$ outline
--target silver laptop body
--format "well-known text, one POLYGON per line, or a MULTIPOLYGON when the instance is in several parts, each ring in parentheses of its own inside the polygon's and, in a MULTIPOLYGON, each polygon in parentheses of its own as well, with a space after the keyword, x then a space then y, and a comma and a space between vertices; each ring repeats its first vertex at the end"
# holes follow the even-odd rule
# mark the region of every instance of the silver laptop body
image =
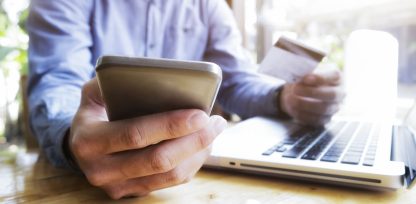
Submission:
POLYGON ((271 118, 257 117, 241 122, 225 131, 215 140, 210 158, 205 162, 205 167, 235 170, 245 172, 306 180, 380 190, 388 190, 402 188, 406 183, 410 184, 414 177, 408 173, 414 173, 411 161, 405 161, 410 157, 405 148, 414 150, 416 145, 408 143, 413 140, 413 129, 409 126, 416 117, 416 108, 413 107, 407 118, 407 122, 401 126, 395 126, 391 120, 380 120, 362 121, 345 118, 337 118, 322 128, 303 127, 292 122, 275 120, 271 118), (409 140, 405 140, 401 135, 404 130, 409 133, 409 140))

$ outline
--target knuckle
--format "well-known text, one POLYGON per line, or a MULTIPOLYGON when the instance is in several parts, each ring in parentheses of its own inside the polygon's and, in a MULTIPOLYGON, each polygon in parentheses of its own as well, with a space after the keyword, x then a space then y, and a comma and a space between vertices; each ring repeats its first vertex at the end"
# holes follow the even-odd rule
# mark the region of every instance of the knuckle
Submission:
POLYGON ((71 144, 72 148, 71 149, 73 154, 77 156, 75 157, 79 157, 82 158, 89 154, 91 146, 88 145, 88 142, 83 139, 78 138, 73 140, 72 140, 71 144))
POLYGON ((144 191, 142 192, 138 192, 137 195, 139 197, 143 197, 148 195, 151 191, 144 191))
POLYGON ((182 124, 186 124, 185 122, 187 118, 185 117, 188 115, 181 113, 183 114, 180 114, 181 112, 177 113, 174 113, 166 116, 165 121, 165 127, 167 132, 172 138, 178 135, 178 131, 185 125, 182 124))
POLYGON ((211 143, 211 134, 213 134, 213 132, 205 130, 201 131, 198 135, 197 133, 196 141, 197 140, 196 142, 199 148, 200 147, 202 149, 210 145, 211 143))
POLYGON ((124 178, 128 178, 132 177, 133 174, 131 172, 131 167, 136 167, 140 168, 141 164, 139 164, 139 166, 137 161, 132 161, 134 162, 130 162, 126 165, 122 165, 120 166, 122 167, 118 168, 119 172, 123 179, 124 178))
POLYGON ((149 184, 144 183, 143 185, 142 183, 136 191, 136 194, 140 196, 144 196, 148 194, 154 190, 154 189, 151 188, 149 184))
POLYGON ((178 121, 179 120, 169 120, 169 122, 168 122, 166 127, 167 131, 167 132, 172 138, 176 136, 174 135, 177 135, 177 130, 179 129, 180 125, 178 121))
POLYGON ((106 183, 104 181, 103 177, 104 178, 100 173, 94 172, 87 172, 89 173, 85 173, 85 175, 87 179, 90 184, 97 187, 102 186, 106 183))
POLYGON ((192 180, 192 176, 187 176, 189 177, 185 177, 185 178, 182 183, 184 183, 182 184, 188 183, 192 180))
POLYGON ((172 159, 171 160, 168 154, 167 154, 165 150, 157 149, 156 149, 155 153, 152 154, 150 158, 150 160, 151 170, 154 172, 161 173, 166 172, 174 168, 174 163, 172 159))
POLYGON ((166 183, 173 185, 177 185, 182 183, 186 180, 187 176, 185 176, 183 172, 176 169, 173 170, 167 173, 166 178, 166 183))
POLYGON ((153 191, 149 186, 148 184, 135 184, 131 185, 123 186, 123 192, 117 192, 117 189, 115 193, 117 195, 121 198, 142 197, 148 195, 149 193, 153 191))
POLYGON ((122 198, 124 195, 123 190, 121 188, 114 186, 105 188, 104 189, 107 194, 111 199, 116 200, 122 198))
POLYGON ((125 126, 121 139, 120 137, 122 143, 129 147, 134 147, 138 148, 142 147, 147 146, 147 143, 144 138, 146 138, 142 135, 144 135, 142 128, 139 127, 135 125, 130 125, 126 127, 125 126))

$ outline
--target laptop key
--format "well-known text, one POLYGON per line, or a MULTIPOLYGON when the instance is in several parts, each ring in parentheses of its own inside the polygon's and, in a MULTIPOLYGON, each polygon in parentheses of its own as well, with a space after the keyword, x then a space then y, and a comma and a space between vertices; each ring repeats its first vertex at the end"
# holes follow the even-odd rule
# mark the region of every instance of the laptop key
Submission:
POLYGON ((282 144, 278 144, 276 145, 275 145, 270 148, 269 149, 262 153, 262 155, 267 156, 268 156, 274 153, 276 149, 281 148, 279 147, 283 147, 283 146, 282 144))
POLYGON ((287 148, 282 146, 282 147, 277 148, 275 151, 278 152, 284 152, 288 149, 287 148))
POLYGON ((363 163, 364 166, 373 166, 374 164, 374 159, 365 159, 363 163))
POLYGON ((364 157, 363 165, 366 166, 373 166, 375 161, 376 152, 377 148, 378 137, 380 133, 380 126, 378 125, 375 130, 376 131, 373 131, 370 145, 368 146, 367 151, 364 157))
POLYGON ((340 122, 336 124, 322 136, 316 144, 311 148, 301 157, 302 159, 311 160, 315 160, 320 156, 322 152, 326 147, 338 133, 342 128, 345 124, 345 122, 340 122))
POLYGON ((284 139, 281 143, 283 144, 292 145, 302 138, 304 136, 309 132, 312 130, 308 127, 299 127, 299 129, 297 129, 291 133, 290 132, 290 136, 284 139))
POLYGON ((330 162, 337 162, 339 157, 340 156, 325 155, 321 158, 321 161, 330 162))
POLYGON ((345 156, 344 156, 342 161, 341 162, 345 164, 358 164, 360 160, 361 156, 362 155, 347 155, 345 156))
POLYGON ((307 160, 315 160, 319 157, 320 153, 318 152, 308 152, 304 154, 301 158, 307 160))
POLYGON ((299 140, 299 138, 287 138, 285 139, 280 143, 284 144, 291 145, 295 143, 296 143, 297 140, 299 140))
POLYGON ((290 149, 288 151, 284 152, 282 156, 284 157, 291 158, 297 158, 309 145, 311 143, 325 130, 323 128, 319 128, 310 133, 309 133, 305 136, 290 149))
POLYGON ((321 159, 321 161, 332 162, 336 162, 342 154, 342 153, 347 145, 349 140, 355 132, 358 126, 358 122, 351 122, 346 128, 337 139, 335 142, 324 155, 321 159))
POLYGON ((266 150, 266 151, 262 153, 262 155, 267 156, 268 156, 274 153, 275 151, 275 149, 270 149, 266 150))
POLYGON ((309 131, 310 131, 310 128, 301 126, 299 126, 299 128, 293 131, 288 138, 286 138, 277 144, 263 152, 262 155, 267 156, 268 156, 274 153, 275 152, 284 152, 288 149, 287 148, 283 146, 287 145, 291 145, 295 143, 299 140, 309 131))
POLYGON ((352 142, 341 162, 347 164, 357 164, 360 162, 363 151, 364 151, 365 145, 363 145, 363 142, 366 142, 370 134, 372 127, 373 126, 369 123, 364 123, 360 128, 358 131, 356 136, 352 142))

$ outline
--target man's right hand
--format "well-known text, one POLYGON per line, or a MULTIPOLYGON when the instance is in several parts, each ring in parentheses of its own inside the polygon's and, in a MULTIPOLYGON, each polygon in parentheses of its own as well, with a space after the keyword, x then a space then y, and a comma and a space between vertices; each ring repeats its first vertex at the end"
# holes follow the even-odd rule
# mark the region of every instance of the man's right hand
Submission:
POLYGON ((77 163, 91 184, 104 189, 111 198, 116 199, 127 196, 143 196, 152 191, 180 184, 189 181, 202 166, 210 151, 210 145, 218 134, 226 127, 226 121, 218 116, 209 117, 201 110, 180 110, 119 121, 109 122, 105 110, 96 79, 93 79, 83 87, 81 104, 73 121, 68 138, 69 150, 77 163))

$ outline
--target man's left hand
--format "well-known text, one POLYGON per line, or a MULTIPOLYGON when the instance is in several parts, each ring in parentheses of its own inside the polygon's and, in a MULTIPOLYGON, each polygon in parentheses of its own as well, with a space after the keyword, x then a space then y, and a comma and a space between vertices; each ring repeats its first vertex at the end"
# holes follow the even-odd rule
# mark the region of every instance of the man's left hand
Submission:
POLYGON ((306 76, 298 83, 288 84, 284 86, 280 95, 280 107, 282 111, 301 123, 308 125, 318 126, 329 122, 331 118, 339 109, 339 105, 345 96, 345 92, 341 86, 342 79, 341 74, 338 70, 331 70, 318 73, 313 73, 306 76))

